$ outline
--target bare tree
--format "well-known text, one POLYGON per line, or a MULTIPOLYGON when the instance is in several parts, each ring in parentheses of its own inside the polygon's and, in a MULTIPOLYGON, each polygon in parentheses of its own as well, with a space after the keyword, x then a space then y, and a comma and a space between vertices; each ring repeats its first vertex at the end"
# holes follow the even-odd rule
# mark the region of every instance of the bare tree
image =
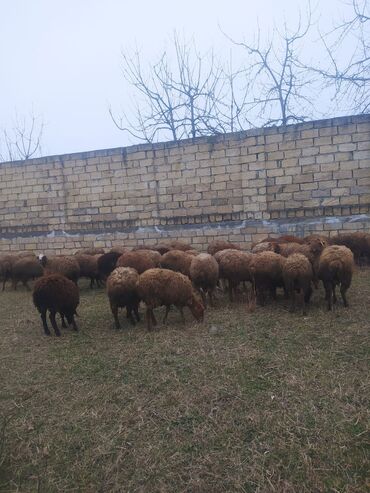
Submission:
POLYGON ((259 27, 256 40, 252 43, 244 41, 237 41, 224 33, 229 40, 236 46, 243 48, 248 55, 243 69, 239 72, 243 74, 245 82, 245 97, 242 109, 252 115, 255 122, 261 125, 285 125, 289 123, 300 122, 310 117, 313 107, 312 101, 313 77, 306 68, 301 65, 299 61, 302 44, 311 27, 311 10, 309 9, 306 22, 303 26, 300 17, 297 30, 290 32, 285 23, 283 32, 274 27, 272 37, 264 43, 261 40, 261 33, 259 27))
POLYGON ((335 94, 334 98, 339 106, 345 105, 352 111, 363 113, 369 111, 370 105, 370 2, 366 0, 352 0, 352 16, 336 26, 332 31, 320 36, 327 54, 328 62, 327 67, 310 67, 310 69, 323 77, 326 86, 334 88, 335 94), (350 57, 345 58, 345 48, 350 46, 350 57))
POLYGON ((236 98, 235 85, 236 74, 228 74, 216 61, 212 51, 202 56, 193 44, 188 45, 175 34, 173 39, 174 45, 174 63, 169 62, 171 58, 167 51, 163 53, 158 62, 153 65, 149 73, 144 71, 138 51, 133 58, 123 53, 123 75, 126 81, 135 88, 137 99, 133 118, 128 117, 127 112, 123 111, 118 117, 110 107, 111 119, 119 129, 127 132, 135 138, 149 142, 169 138, 174 140, 243 129, 243 100, 239 103, 236 98))
POLYGON ((41 151, 41 142, 44 126, 43 121, 32 113, 27 117, 20 117, 17 115, 12 129, 8 130, 4 129, 0 138, 0 161, 6 161, 25 160, 40 155, 41 151))

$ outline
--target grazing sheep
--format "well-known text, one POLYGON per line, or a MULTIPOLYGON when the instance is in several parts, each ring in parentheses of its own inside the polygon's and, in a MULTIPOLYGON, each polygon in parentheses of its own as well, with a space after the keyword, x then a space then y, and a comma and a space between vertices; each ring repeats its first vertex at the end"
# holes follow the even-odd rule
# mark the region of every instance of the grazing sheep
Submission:
POLYGON ((111 251, 99 257, 97 262, 98 266, 99 278, 105 281, 107 278, 116 267, 117 261, 122 254, 117 251, 111 251))
POLYGON ((43 276, 43 269, 36 257, 30 256, 25 256, 20 258, 16 261, 12 267, 11 276, 13 289, 16 290, 18 282, 22 282, 25 287, 30 290, 28 283, 28 281, 43 276))
POLYGON ((90 288, 93 288, 94 282, 95 282, 98 288, 100 285, 100 277, 98 267, 98 260, 101 255, 99 254, 94 255, 84 254, 76 254, 75 256, 80 268, 80 277, 84 277, 90 279, 90 288))
POLYGON ((49 317, 56 336, 61 335, 55 319, 56 313, 60 313, 64 325, 64 318, 65 316, 70 326, 71 324, 76 332, 78 328, 74 318, 79 301, 79 291, 77 285, 69 279, 60 274, 51 274, 39 278, 35 283, 33 293, 33 302, 40 314, 45 334, 50 336, 50 331, 47 324, 46 317, 47 310, 49 313, 49 317))
POLYGON ((250 269, 253 275, 257 298, 258 302, 262 305, 265 305, 266 296, 266 292, 269 291, 273 299, 276 299, 276 287, 284 287, 284 283, 282 273, 283 266, 286 260, 285 258, 274 252, 266 251, 253 255, 251 260, 250 269))
POLYGON ((346 297, 346 292, 351 284, 352 276, 354 268, 354 257, 352 251, 344 246, 334 245, 326 248, 321 254, 319 262, 318 275, 319 279, 323 281, 324 287, 326 294, 326 298, 328 305, 328 310, 332 310, 332 303, 337 301, 335 290, 336 286, 340 284, 340 290, 344 306, 347 307, 348 303, 346 297))
POLYGON ((138 273, 140 274, 149 269, 156 268, 159 264, 161 257, 159 253, 155 251, 149 250, 138 250, 136 251, 132 251, 126 252, 118 258, 116 266, 119 267, 131 267, 137 270, 138 273))
POLYGON ((102 248, 97 248, 91 247, 93 248, 86 248, 78 250, 75 253, 75 255, 99 255, 97 254, 101 255, 105 253, 104 249, 102 248))
POLYGON ((215 253, 221 250, 231 249, 240 250, 242 249, 239 245, 231 243, 227 241, 219 240, 215 240, 210 242, 207 249, 207 253, 211 255, 215 255, 215 253))
POLYGON ((138 296, 146 303, 146 314, 148 330, 152 330, 153 325, 157 324, 153 311, 155 307, 166 306, 166 313, 164 319, 165 323, 171 305, 176 306, 179 310, 184 321, 183 307, 188 306, 194 317, 198 320, 203 319, 204 311, 204 307, 193 288, 190 279, 179 272, 175 272, 167 269, 154 268, 148 270, 139 276, 138 287, 138 296))
POLYGON ((138 322, 140 319, 138 309, 140 301, 137 292, 137 286, 139 275, 135 269, 128 267, 118 267, 110 274, 106 282, 106 287, 111 309, 115 322, 116 328, 120 330, 120 325, 118 317, 118 307, 127 307, 127 316, 133 325, 135 325, 133 314, 134 313, 138 322))
POLYGON ((303 309, 303 314, 306 315, 306 305, 309 301, 312 294, 311 282, 313 279, 313 272, 311 264, 307 257, 299 253, 295 253, 287 258, 282 267, 282 273, 286 294, 291 297, 292 302, 291 307, 291 311, 293 311, 296 304, 297 293, 299 295, 300 305, 303 309))
POLYGON ((220 279, 226 279, 228 282, 229 297, 230 301, 233 301, 236 290, 239 284, 246 281, 253 282, 253 276, 250 267, 251 261, 254 255, 250 253, 244 252, 234 249, 227 249, 218 255, 219 261, 219 275, 220 279))
POLYGON ((76 258, 74 257, 63 256, 47 257, 43 254, 40 254, 38 258, 41 264, 44 268, 45 274, 55 274, 57 273, 63 275, 72 281, 77 285, 77 283, 80 273, 80 269, 79 264, 76 258))
POLYGON ((160 267, 171 270, 179 272, 189 277, 190 277, 190 265, 194 257, 186 252, 188 251, 176 250, 171 250, 164 254, 163 254, 160 260, 160 267))
POLYGON ((331 237, 329 241, 331 245, 341 245, 345 246, 351 250, 354 256, 355 262, 360 265, 362 257, 366 257, 369 262, 370 258, 370 234, 363 232, 353 232, 351 233, 339 234, 333 237, 331 237))
POLYGON ((194 286, 200 291, 204 305, 206 304, 206 294, 208 294, 212 306, 213 302, 213 293, 216 287, 219 276, 219 266, 217 261, 211 254, 201 253, 200 254, 192 258, 189 272, 191 281, 192 281, 194 286))

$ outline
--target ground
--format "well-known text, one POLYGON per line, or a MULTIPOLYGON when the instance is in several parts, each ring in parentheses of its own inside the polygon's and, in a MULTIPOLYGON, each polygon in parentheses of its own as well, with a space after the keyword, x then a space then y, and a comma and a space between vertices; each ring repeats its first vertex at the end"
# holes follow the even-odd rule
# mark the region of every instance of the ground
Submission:
POLYGON ((346 309, 340 304, 333 313, 327 313, 322 288, 315 293, 311 309, 306 317, 299 313, 289 313, 287 302, 280 296, 279 300, 249 313, 244 302, 231 304, 223 297, 219 297, 216 308, 208 310, 203 324, 196 324, 187 311, 185 327, 176 311, 171 311, 168 325, 148 334, 144 320, 133 329, 122 314, 124 330, 115 330, 104 290, 90 290, 87 283, 82 283, 79 317, 80 333, 64 330, 61 338, 43 336, 41 320, 32 304, 30 293, 21 288, 16 293, 8 289, 0 295, 0 492, 189 492, 193 493, 244 492, 364 492, 369 486, 369 389, 370 268, 357 270, 349 295, 350 308, 346 309))

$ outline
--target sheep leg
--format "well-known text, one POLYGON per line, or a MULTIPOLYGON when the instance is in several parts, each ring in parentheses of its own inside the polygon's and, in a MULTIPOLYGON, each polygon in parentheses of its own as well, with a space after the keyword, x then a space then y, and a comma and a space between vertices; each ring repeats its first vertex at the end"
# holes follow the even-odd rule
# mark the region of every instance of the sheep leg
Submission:
POLYGON ((51 334, 47 324, 46 313, 46 309, 41 312, 41 318, 43 325, 45 335, 50 336, 51 334))
POLYGON ((66 321, 65 323, 65 318, 63 313, 60 313, 61 317, 61 320, 62 328, 67 328, 66 321))
POLYGON ((157 321, 154 314, 154 310, 152 308, 151 311, 151 317, 153 325, 155 326, 157 325, 157 321))
POLYGON ((94 278, 92 277, 90 277, 90 289, 93 289, 94 282, 94 278))
POLYGON ((170 305, 167 305, 166 308, 165 315, 163 319, 163 322, 161 323, 166 324, 168 315, 170 310, 170 305))
POLYGON ((209 289, 208 291, 208 295, 210 300, 210 304, 213 308, 214 304, 214 291, 213 289, 209 289))
POLYGON ((329 311, 332 310, 332 287, 330 282, 326 282, 324 283, 325 293, 326 293, 325 298, 327 302, 327 307, 329 311))
POLYGON ((139 307, 138 303, 137 305, 136 303, 133 307, 134 314, 136 318, 137 322, 141 321, 140 320, 140 317, 138 309, 139 307))
POLYGON ((200 292, 200 293, 204 306, 208 306, 207 305, 206 295, 203 289, 201 287, 200 292))
POLYGON ((56 316, 56 312, 53 310, 54 311, 50 311, 50 316, 49 314, 50 321, 55 332, 55 335, 59 337, 61 334, 57 325, 55 317, 56 316))
POLYGON ((131 324, 135 326, 136 324, 135 320, 132 313, 132 306, 128 306, 126 307, 127 313, 127 318, 130 320, 131 324))
POLYGON ((73 314, 72 316, 72 324, 73 330, 77 332, 79 329, 75 321, 74 316, 73 314))
POLYGON ((177 308, 179 311, 181 315, 182 322, 185 323, 185 318, 183 310, 183 307, 181 306, 177 306, 177 308))
POLYGON ((349 306, 346 297, 347 286, 342 284, 340 290, 343 301, 344 306, 347 307, 349 306))
POLYGON ((2 287, 2 291, 5 291, 5 285, 7 280, 8 279, 4 278, 2 287))
POLYGON ((14 280, 12 282, 12 287, 14 291, 18 289, 17 288, 18 281, 14 280))
POLYGON ((337 303, 336 290, 335 292, 336 286, 333 282, 332 287, 333 299, 333 303, 335 304, 337 303))
POLYGON ((229 280, 228 284, 229 298, 230 302, 233 302, 233 286, 230 280, 229 280))
POLYGON ((302 309, 303 314, 304 316, 307 315, 307 309, 305 301, 305 293, 303 288, 301 288, 299 294, 299 300, 300 306, 302 309))
POLYGON ((146 310, 146 315, 147 325, 148 331, 151 331, 153 329, 152 322, 152 311, 153 309, 149 307, 147 307, 146 310))
POLYGON ((30 288, 28 284, 27 280, 23 280, 25 281, 22 281, 23 286, 29 291, 30 291, 30 288))
POLYGON ((118 317, 118 306, 114 304, 111 304, 111 311, 114 318, 116 329, 119 330, 121 328, 120 325, 118 317))

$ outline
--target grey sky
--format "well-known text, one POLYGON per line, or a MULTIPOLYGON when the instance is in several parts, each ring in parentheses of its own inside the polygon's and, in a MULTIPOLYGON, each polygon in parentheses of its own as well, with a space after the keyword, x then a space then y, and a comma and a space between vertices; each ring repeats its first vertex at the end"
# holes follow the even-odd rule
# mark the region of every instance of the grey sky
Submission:
MULTIPOLYGON (((89 0, 0 0, 0 12, 2 27, 0 33, 0 55, 2 71, 0 82, 0 128, 10 128, 16 112, 21 115, 29 113, 33 109, 35 114, 42 116, 45 123, 43 142, 43 154, 55 154, 126 145, 130 144, 129 138, 114 127, 108 113, 109 103, 115 108, 124 107, 130 102, 130 95, 120 73, 120 50, 134 48, 136 44, 140 48, 143 60, 151 61, 160 54, 175 29, 188 37, 193 36, 199 49, 204 51, 213 46, 218 53, 230 51, 230 45, 220 31, 218 25, 235 38, 253 38, 258 21, 262 32, 269 33, 274 22, 278 25, 285 18, 288 25, 296 25, 300 8, 304 14, 307 4, 307 0, 261 0, 257 1, 227 0, 189 0, 182 3, 168 0, 145 1, 89 0)), ((346 8, 341 0, 321 0, 315 6, 315 16, 323 30, 331 29, 334 21, 340 19, 346 8)))

